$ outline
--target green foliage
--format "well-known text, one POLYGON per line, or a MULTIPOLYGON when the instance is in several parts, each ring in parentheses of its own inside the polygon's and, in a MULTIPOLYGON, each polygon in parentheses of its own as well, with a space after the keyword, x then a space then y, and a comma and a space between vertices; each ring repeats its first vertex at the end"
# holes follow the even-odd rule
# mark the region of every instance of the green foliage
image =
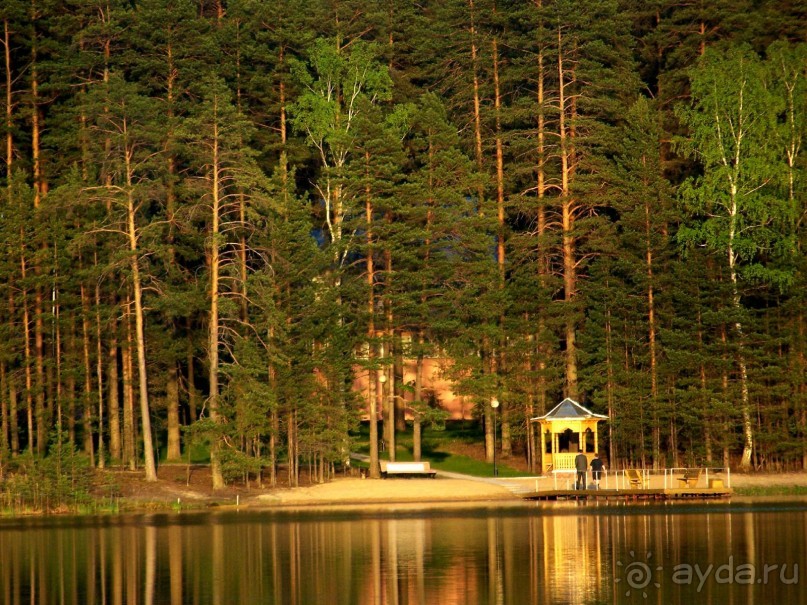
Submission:
POLYGON ((88 458, 75 450, 73 446, 64 442, 61 446, 53 445, 45 458, 39 458, 29 454, 16 458, 7 466, 5 479, 0 485, 0 509, 17 512, 28 511, 48 512, 69 510, 73 511, 93 501, 92 491, 94 474, 88 458))
POLYGON ((802 497, 807 495, 807 487, 798 485, 793 485, 789 486, 783 485, 774 485, 772 486, 756 486, 738 487, 733 489, 735 495, 756 497, 763 496, 798 496, 802 497))
POLYGON ((396 372, 394 396, 434 430, 442 426, 446 415, 426 377, 418 394, 408 385, 416 360, 442 361, 439 375, 481 415, 492 394, 498 394, 514 450, 525 449, 530 418, 565 396, 568 351, 575 352, 582 403, 612 414, 612 443, 620 461, 665 464, 677 458, 734 458, 742 444, 738 401, 746 394, 757 437, 755 464, 803 467, 807 432, 805 161, 807 75, 801 13, 790 2, 592 2, 495 3, 490 0, 394 3, 232 0, 225 9, 191 0, 113 2, 106 6, 38 1, 36 15, 26 3, 10 0, 0 10, 9 27, 9 73, 0 79, 5 104, 0 171, 0 443, 3 476, 39 503, 66 489, 54 475, 54 489, 42 487, 52 458, 99 463, 98 450, 133 467, 142 433, 123 413, 140 395, 133 372, 133 266, 141 272, 148 397, 156 426, 180 439, 191 460, 208 456, 210 444, 221 444, 223 470, 231 481, 286 463, 293 481, 307 462, 319 470, 342 463, 353 445, 349 435, 368 407, 361 379, 382 367, 396 372), (220 254, 217 393, 210 393, 212 252, 220 254), (72 450, 45 455, 48 432, 59 426, 72 450), (210 403, 218 406, 220 423, 210 421, 210 403), (497 264, 501 237, 505 265, 497 264))
POLYGON ((789 228, 789 205, 776 186, 783 166, 781 151, 772 145, 777 117, 783 107, 783 99, 779 98, 767 87, 763 62, 749 47, 730 47, 725 50, 709 50, 691 73, 693 107, 679 106, 678 116, 691 128, 691 137, 680 145, 684 152, 697 158, 703 168, 703 175, 682 183, 680 194, 685 209, 703 220, 684 226, 679 232, 679 240, 686 245, 704 244, 712 249, 729 255, 729 264, 741 266, 740 273, 752 282, 763 281, 784 289, 792 283, 792 276, 786 270, 769 269, 762 259, 780 250, 791 250, 794 233, 789 228))

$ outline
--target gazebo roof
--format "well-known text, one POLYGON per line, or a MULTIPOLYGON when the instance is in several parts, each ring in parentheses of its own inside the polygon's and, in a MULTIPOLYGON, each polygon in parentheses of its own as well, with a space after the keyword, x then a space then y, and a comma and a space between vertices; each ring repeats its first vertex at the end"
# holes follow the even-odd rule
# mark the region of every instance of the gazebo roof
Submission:
POLYGON ((598 414, 593 412, 570 398, 566 398, 545 415, 533 418, 531 420, 536 421, 570 420, 596 419, 608 419, 607 415, 598 414))

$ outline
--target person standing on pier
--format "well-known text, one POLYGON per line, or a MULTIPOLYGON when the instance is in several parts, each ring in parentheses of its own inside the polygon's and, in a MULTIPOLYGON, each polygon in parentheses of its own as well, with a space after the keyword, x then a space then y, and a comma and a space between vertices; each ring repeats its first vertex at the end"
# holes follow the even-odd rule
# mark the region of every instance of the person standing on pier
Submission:
POLYGON ((586 488, 586 483, 588 467, 589 466, 587 456, 582 451, 575 457, 576 479, 575 489, 581 490, 586 488))
POLYGON ((604 470, 604 465, 601 459, 599 458, 598 453, 595 452, 594 457, 591 462, 590 466, 592 471, 592 480, 596 488, 599 489, 599 483, 602 471, 604 470))

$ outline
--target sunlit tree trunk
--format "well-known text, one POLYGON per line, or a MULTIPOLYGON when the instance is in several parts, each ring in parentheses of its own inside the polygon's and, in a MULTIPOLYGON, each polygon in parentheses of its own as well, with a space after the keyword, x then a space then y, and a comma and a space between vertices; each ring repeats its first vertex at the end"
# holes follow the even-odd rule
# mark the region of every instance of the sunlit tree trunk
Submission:
POLYGON ((107 391, 109 426, 109 447, 111 460, 118 461, 122 459, 120 413, 119 382, 118 355, 117 321, 113 318, 110 327, 111 337, 109 345, 107 361, 107 391))
MULTIPOLYGON (((37 453, 44 454, 47 443, 47 431, 45 415, 44 340, 43 307, 43 297, 41 284, 37 283, 34 289, 34 334, 36 382, 35 390, 36 410, 36 435, 29 435, 33 452, 34 445, 37 453)), ((41 145, 42 119, 40 108, 38 65, 38 44, 35 39, 31 48, 31 64, 30 68, 31 78, 30 92, 31 114, 31 141, 34 196, 34 211, 38 210, 48 189, 42 168, 42 150, 41 145)), ((38 19, 38 10, 35 1, 32 5, 32 24, 38 19)), ((35 261, 34 266, 34 275, 40 275, 41 269, 35 261)), ((38 34, 34 25, 34 37, 38 34)))
POLYGON ((610 307, 606 309, 605 326, 605 337, 607 377, 606 380, 606 398, 607 402, 608 416, 611 422, 608 422, 609 438, 609 461, 611 468, 615 468, 617 461, 618 454, 617 449, 617 440, 613 426, 616 415, 616 402, 615 389, 616 383, 614 375, 614 362, 615 364, 612 331, 612 323, 610 311, 610 307))
POLYGON ((123 384, 124 403, 123 416, 123 464, 131 470, 136 470, 136 442, 134 406, 133 361, 132 357, 133 345, 131 318, 131 296, 127 293, 124 307, 125 311, 126 335, 125 343, 121 350, 122 356, 123 384))
MULTIPOLYGON (((416 359, 414 393, 414 401, 423 402, 423 386, 424 356, 422 352, 423 340, 422 332, 417 338, 418 351, 416 359)), ((413 417, 413 459, 416 461, 421 461, 422 455, 422 427, 421 416, 418 410, 415 410, 413 417)))
POLYGON ((166 459, 170 461, 179 461, 181 457, 180 430, 178 370, 176 362, 172 362, 167 369, 166 395, 167 447, 166 459))
MULTIPOLYGON (((132 149, 127 143, 124 150, 126 177, 126 205, 127 211, 126 226, 130 255, 130 267, 134 300, 135 318, 135 339, 137 358, 138 388, 144 449, 144 460, 145 480, 150 481, 156 481, 157 477, 150 417, 145 341, 145 322, 142 298, 142 287, 140 271, 140 252, 138 242, 138 232, 135 219, 136 209, 132 177, 133 173, 132 158, 132 149)), ((124 130, 127 123, 124 118, 124 130)))
MULTIPOLYGON (((506 284, 505 255, 505 196, 503 138, 501 119, 502 106, 499 69, 499 58, 498 39, 494 36, 492 40, 492 55, 494 94, 495 126, 497 212, 497 228, 496 243, 498 274, 498 286, 502 294, 502 301, 506 284)), ((505 398, 500 402, 501 434, 501 449, 503 456, 510 456, 512 451, 510 414, 512 403, 505 398)), ((506 345, 504 308, 499 318, 499 327, 501 335, 498 348, 498 370, 501 375, 506 374, 506 345)))
MULTIPOLYGON (((573 115, 570 115, 571 99, 567 97, 566 91, 568 71, 564 64, 562 29, 558 28, 558 75, 559 139, 561 166, 561 214, 564 300, 569 307, 576 297, 577 281, 577 262, 574 230, 575 216, 575 201, 571 193, 571 180, 574 167, 571 134, 573 115)), ((569 308, 565 322, 565 374, 566 378, 565 395, 573 399, 578 399, 578 368, 576 334, 576 315, 569 308)))
MULTIPOLYGON (((658 353, 656 339, 657 335, 654 284, 654 266, 652 236, 652 215, 651 200, 647 196, 644 203, 645 217, 645 266, 647 281, 646 299, 648 323, 648 344, 651 386, 650 397, 654 416, 653 423, 653 468, 658 470, 661 460, 661 431, 658 411, 659 407, 658 390, 658 368, 657 357, 658 353)), ((641 160, 646 164, 646 157, 641 160)))
MULTIPOLYGON (((368 184, 365 191, 366 198, 365 211, 365 217, 367 225, 366 241, 367 245, 366 260, 366 267, 368 291, 368 325, 367 330, 368 364, 368 393, 369 415, 369 448, 370 458, 369 477, 375 479, 380 477, 378 441, 378 433, 376 395, 377 371, 374 367, 375 355, 375 312, 376 314, 374 251, 373 220, 374 209, 369 184, 368 184)), ((365 164, 369 165, 369 153, 365 153, 365 164)))
MULTIPOLYGON (((167 422, 167 460, 179 460, 181 456, 181 424, 179 416, 180 406, 179 390, 180 371, 178 359, 169 359, 168 364, 168 371, 166 387, 167 422)), ((166 168, 167 172, 166 189, 166 212, 169 223, 173 224, 176 219, 177 205, 175 184, 177 177, 177 161, 174 153, 170 148, 176 139, 173 131, 169 131, 165 141, 166 149, 166 168)), ((166 46, 165 53, 167 65, 166 92, 166 108, 169 123, 173 124, 175 115, 176 91, 176 81, 179 73, 175 62, 173 45, 170 41, 166 46)), ((168 256, 170 265, 174 266, 176 262, 176 254, 173 229, 168 234, 168 256)), ((169 327, 174 333, 178 334, 177 319, 168 319, 169 327)))
MULTIPOLYGON (((210 301, 208 325, 208 370, 210 419, 217 423, 221 421, 219 411, 219 299, 220 294, 219 273, 221 264, 220 251, 220 211, 222 191, 220 182, 221 168, 219 162, 219 129, 217 115, 217 108, 218 99, 214 99, 214 111, 212 147, 212 161, 209 174, 211 207, 211 229, 209 253, 210 290, 209 291, 210 301)), ((221 466, 219 450, 221 446, 217 435, 211 447, 211 466, 213 489, 222 489, 225 485, 221 466)))
MULTIPOLYGON (((96 352, 96 374, 98 409, 98 431, 97 462, 98 468, 103 469, 105 465, 104 438, 104 391, 103 368, 104 361, 102 339, 102 329, 100 313, 101 305, 101 298, 100 283, 96 281, 95 292, 95 324, 96 352)), ((96 252, 94 258, 94 263, 97 267, 98 260, 96 252)))
MULTIPOLYGON (((550 271, 547 239, 549 235, 546 204, 547 182, 546 168, 548 157, 546 141, 547 131, 545 82, 547 75, 544 63, 544 46, 540 40, 536 61, 536 76, 537 84, 536 97, 537 109, 536 156, 537 160, 536 177, 537 207, 536 211, 537 263, 538 282, 542 295, 546 290, 550 271)), ((538 415, 548 412, 548 388, 546 375, 547 365, 547 348, 544 343, 544 334, 546 329, 544 311, 539 309, 534 351, 536 358, 535 364, 538 372, 536 402, 538 415)), ((528 424, 528 433, 534 445, 533 450, 537 454, 534 458, 532 468, 533 472, 543 472, 544 438, 540 431, 540 425, 528 424), (537 440, 535 434, 538 430, 537 440)), ((536 0, 536 7, 542 8, 542 0, 536 0)))
POLYGON ((785 242, 770 241, 777 229, 771 226, 786 222, 791 211, 790 202, 777 196, 771 188, 771 162, 781 160, 780 150, 772 148, 771 118, 779 101, 765 81, 766 70, 757 53, 746 47, 732 47, 705 52, 690 78, 692 103, 678 108, 678 115, 691 131, 689 154, 698 158, 702 166, 702 176, 686 181, 681 188, 683 200, 703 224, 691 244, 703 244, 725 257, 728 266, 737 350, 735 357, 739 373, 740 399, 740 420, 743 436, 743 449, 740 468, 751 469, 754 446, 754 436, 748 372, 748 351, 742 316, 744 310, 740 282, 741 265, 753 266, 753 280, 784 286, 781 267, 771 270, 767 263, 770 250, 785 242), (761 239, 758 233, 768 231, 761 239))
POLYGON ((3 37, 5 72, 5 122, 6 130, 5 139, 6 155, 5 159, 8 191, 9 197, 11 194, 10 177, 12 173, 14 144, 13 146, 13 113, 14 109, 13 96, 13 82, 9 24, 8 18, 4 18, 3 23, 4 34, 3 37))

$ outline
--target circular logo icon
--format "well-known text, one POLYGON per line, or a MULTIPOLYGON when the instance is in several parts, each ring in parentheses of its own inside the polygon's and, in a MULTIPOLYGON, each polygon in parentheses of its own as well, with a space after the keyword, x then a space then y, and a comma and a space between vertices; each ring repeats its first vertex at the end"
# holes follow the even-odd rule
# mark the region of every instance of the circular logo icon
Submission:
POLYGON ((646 590, 651 584, 656 588, 660 588, 660 583, 654 581, 654 571, 662 571, 662 566, 651 567, 650 561, 652 557, 652 553, 648 552, 644 560, 637 560, 634 551, 630 551, 629 554, 633 560, 625 564, 621 561, 616 562, 617 567, 622 569, 622 577, 615 577, 615 583, 619 584, 624 582, 626 586, 625 596, 630 596, 633 591, 641 591, 642 597, 647 598, 648 594, 646 590))

